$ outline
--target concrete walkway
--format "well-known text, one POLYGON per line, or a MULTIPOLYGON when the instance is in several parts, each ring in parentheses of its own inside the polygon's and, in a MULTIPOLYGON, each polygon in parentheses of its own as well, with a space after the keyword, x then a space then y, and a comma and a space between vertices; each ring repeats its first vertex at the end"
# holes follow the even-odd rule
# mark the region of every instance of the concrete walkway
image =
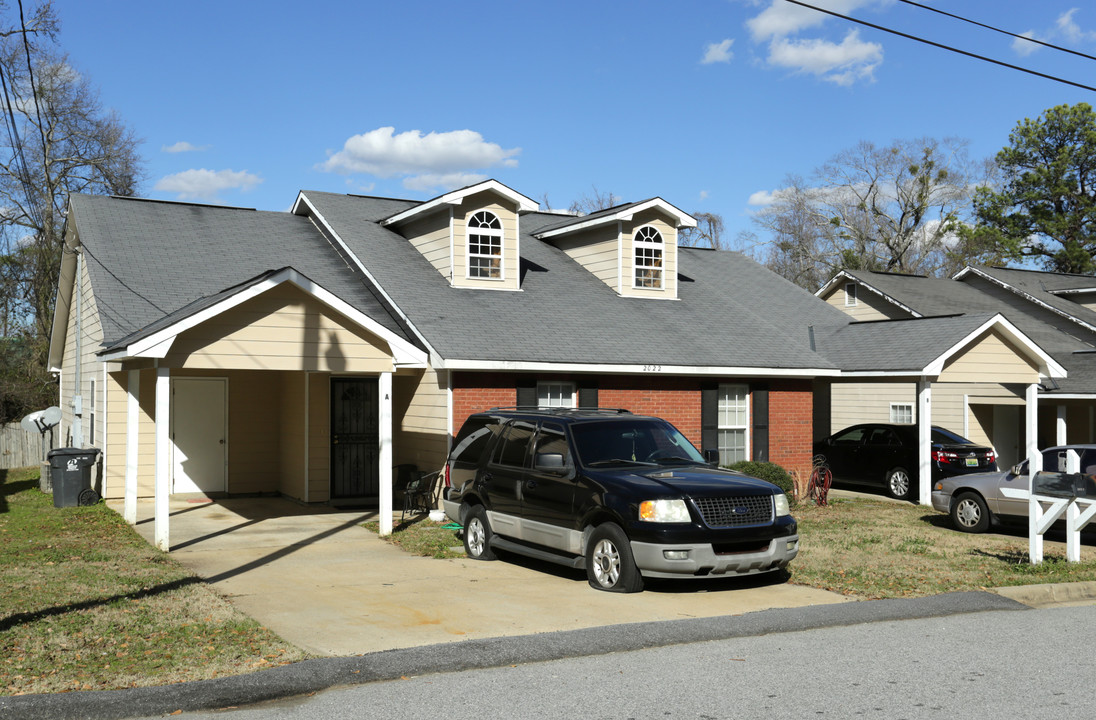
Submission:
MULTIPOLYGON (((502 561, 440 560, 410 556, 359 525, 376 517, 375 512, 306 507, 281 498, 247 498, 199 502, 173 499, 170 506, 171 555, 223 594, 239 609, 290 642, 316 655, 342 656, 473 639, 532 634, 629 623, 736 615, 753 611, 847 602, 845 597, 825 591, 783 583, 771 575, 747 578, 651 583, 642 594, 622 595, 594 591, 586 582, 585 573, 509 556, 502 561)), ((138 503, 138 532, 153 542, 152 501, 138 503)), ((121 502, 109 504, 121 513, 121 502)))

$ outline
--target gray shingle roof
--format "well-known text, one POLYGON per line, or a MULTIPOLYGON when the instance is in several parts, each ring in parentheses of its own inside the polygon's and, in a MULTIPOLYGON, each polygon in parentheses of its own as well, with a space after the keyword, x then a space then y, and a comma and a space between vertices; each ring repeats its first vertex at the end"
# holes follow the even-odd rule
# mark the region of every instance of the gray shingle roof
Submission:
POLYGON ((105 348, 127 337, 131 339, 162 325, 165 317, 182 318, 238 287, 278 268, 292 267, 402 338, 412 339, 395 314, 363 283, 360 274, 349 267, 308 219, 287 213, 74 194, 69 221, 78 228, 102 326, 105 348))
POLYGON ((558 214, 532 213, 521 215, 521 292, 509 292, 453 288, 403 237, 371 222, 384 214, 371 198, 307 191, 302 193, 317 209, 442 357, 455 360, 610 364, 634 364, 791 369, 835 368, 828 359, 810 349, 806 327, 811 324, 847 324, 848 317, 739 253, 679 248, 679 301, 622 298, 554 245, 531 237, 536 232, 559 221, 558 214))

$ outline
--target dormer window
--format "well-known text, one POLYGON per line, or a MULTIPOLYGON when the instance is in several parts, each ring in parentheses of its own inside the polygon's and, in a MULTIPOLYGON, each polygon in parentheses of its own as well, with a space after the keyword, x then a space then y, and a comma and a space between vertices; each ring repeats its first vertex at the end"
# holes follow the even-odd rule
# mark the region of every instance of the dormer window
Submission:
POLYGON ((485 210, 474 213, 469 220, 467 226, 468 249, 467 258, 469 278, 502 279, 503 230, 500 220, 494 213, 485 210))
POLYGON ((643 226, 636 231, 634 237, 634 286, 638 288, 653 288, 657 289, 662 287, 663 248, 663 239, 661 234, 654 228, 650 226, 643 226))

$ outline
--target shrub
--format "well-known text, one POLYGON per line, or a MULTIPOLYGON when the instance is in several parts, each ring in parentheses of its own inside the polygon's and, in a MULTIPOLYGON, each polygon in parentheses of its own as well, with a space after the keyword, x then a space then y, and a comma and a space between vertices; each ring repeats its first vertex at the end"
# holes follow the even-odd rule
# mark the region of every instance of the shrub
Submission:
POLYGON ((782 467, 772 462, 741 461, 727 467, 731 470, 769 482, 781 488, 790 498, 794 497, 793 487, 794 483, 792 476, 782 467))

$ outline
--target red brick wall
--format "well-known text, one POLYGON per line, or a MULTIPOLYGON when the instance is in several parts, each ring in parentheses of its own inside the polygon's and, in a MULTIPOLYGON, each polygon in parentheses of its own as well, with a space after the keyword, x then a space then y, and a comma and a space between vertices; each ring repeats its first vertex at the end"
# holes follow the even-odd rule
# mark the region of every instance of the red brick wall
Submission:
POLYGON ((813 430, 813 401, 812 382, 808 380, 783 380, 770 382, 769 405, 769 440, 770 460, 789 471, 796 471, 804 483, 809 475, 811 465, 813 430))
MULTIPOLYGON (((599 376, 598 381, 598 402, 601 407, 625 408, 635 413, 661 417, 673 423, 696 447, 701 448, 701 379, 663 376, 599 376)), ((812 383, 808 380, 769 380, 769 459, 790 471, 796 471, 804 481, 809 473, 812 450, 812 383)), ((458 372, 453 375, 453 397, 454 427, 457 431, 469 415, 494 407, 516 405, 516 388, 518 375, 510 373, 482 373, 458 372)), ((575 380, 575 376, 559 375, 540 375, 539 380, 575 380)), ((729 378, 728 382, 749 382, 729 378)))

